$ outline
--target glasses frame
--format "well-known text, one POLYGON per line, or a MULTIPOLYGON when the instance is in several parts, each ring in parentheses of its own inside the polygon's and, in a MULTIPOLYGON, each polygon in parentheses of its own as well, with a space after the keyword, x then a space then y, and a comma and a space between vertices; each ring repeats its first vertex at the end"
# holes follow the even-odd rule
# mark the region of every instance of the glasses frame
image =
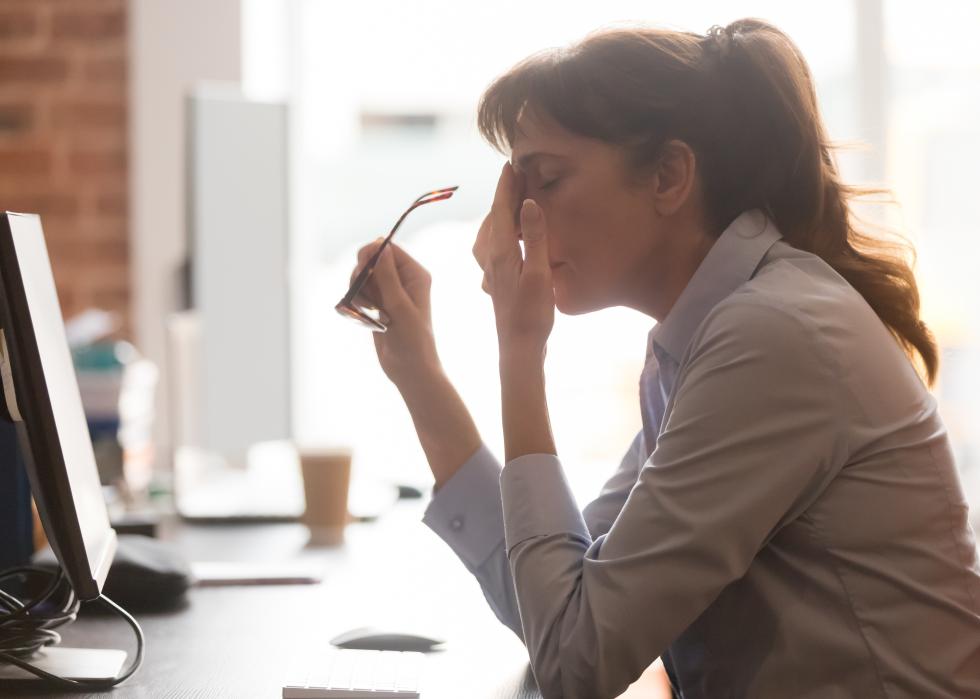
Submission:
POLYGON ((335 310, 342 315, 369 328, 375 332, 386 332, 387 325, 374 317, 364 308, 357 306, 354 301, 369 279, 381 255, 404 220, 410 212, 422 205, 447 199, 453 196, 459 186, 454 186, 428 192, 417 198, 398 219, 379 247, 352 282, 346 294, 335 306, 335 310))

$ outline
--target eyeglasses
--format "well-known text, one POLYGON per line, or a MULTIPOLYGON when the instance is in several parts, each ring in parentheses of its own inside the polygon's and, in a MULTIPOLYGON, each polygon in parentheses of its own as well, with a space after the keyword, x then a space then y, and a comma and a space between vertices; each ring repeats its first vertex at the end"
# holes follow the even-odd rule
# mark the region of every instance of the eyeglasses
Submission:
POLYGON ((386 332, 387 326, 381 321, 380 310, 356 305, 354 300, 366 283, 374 269, 382 253, 405 218, 410 212, 421 205, 443 200, 450 198, 459 186, 454 186, 447 188, 428 192, 415 200, 412 204, 399 218, 377 250, 351 284, 349 290, 335 307, 340 314, 365 326, 376 332, 386 332))

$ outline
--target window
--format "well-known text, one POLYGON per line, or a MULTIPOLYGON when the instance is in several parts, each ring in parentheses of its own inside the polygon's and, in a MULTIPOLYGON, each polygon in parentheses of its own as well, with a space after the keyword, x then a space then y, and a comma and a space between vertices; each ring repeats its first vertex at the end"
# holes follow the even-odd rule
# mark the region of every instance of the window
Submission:
POLYGON ((980 22, 980 5, 973 3, 940 2, 929 6, 929 12, 892 0, 884 5, 884 28, 889 87, 885 111, 887 122, 887 181, 895 189, 903 215, 903 223, 916 243, 919 261, 917 269, 925 316, 942 348, 942 367, 935 392, 951 435, 962 480, 973 509, 975 526, 980 520, 980 388, 980 281, 975 269, 980 257, 980 198, 976 193, 980 163, 980 44, 972 37, 980 22))
MULTIPOLYGON (((460 184, 454 199, 415 211, 398 234, 401 244, 433 273, 433 319, 441 357, 492 450, 502 456, 495 332, 490 301, 480 290, 481 274, 469 251, 490 202, 502 159, 480 140, 475 127, 476 99, 491 79, 537 49, 570 43, 596 27, 625 20, 654 22, 701 32, 745 15, 764 17, 789 33, 800 46, 814 74, 824 118, 835 141, 871 140, 872 151, 848 151, 839 157, 846 180, 857 181, 883 173, 897 192, 920 251, 924 306, 944 345, 945 370, 939 391, 965 473, 980 459, 980 448, 966 427, 976 423, 980 375, 969 318, 979 317, 980 289, 969 273, 980 217, 969 174, 980 161, 978 51, 969 33, 979 20, 972 4, 931 4, 929 17, 904 4, 837 0, 814 6, 771 1, 703 2, 696 6, 619 0, 558 6, 508 0, 484 6, 430 0, 344 4, 302 0, 293 5, 291 85, 295 104, 294 313, 296 360, 296 431, 300 440, 346 442, 356 450, 355 467, 361 476, 427 482, 429 473, 406 409, 377 366, 370 334, 336 315, 331 306, 346 288, 357 247, 386 232, 402 209, 423 190, 460 184), (883 73, 888 86, 869 94, 867 84, 883 73)), ((652 320, 623 308, 585 316, 557 318, 548 356, 549 397, 557 443, 575 494, 584 505, 614 468, 640 425, 637 383, 652 320)))

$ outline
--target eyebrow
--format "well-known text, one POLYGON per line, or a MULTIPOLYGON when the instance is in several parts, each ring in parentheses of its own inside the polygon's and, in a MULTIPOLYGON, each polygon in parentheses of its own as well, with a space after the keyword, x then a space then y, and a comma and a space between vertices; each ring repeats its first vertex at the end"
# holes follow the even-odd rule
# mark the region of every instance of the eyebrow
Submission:
POLYGON ((552 157, 560 159, 564 157, 558 154, 541 151, 536 151, 520 156, 517 161, 517 168, 523 171, 527 171, 528 167, 535 161, 543 157, 552 157))

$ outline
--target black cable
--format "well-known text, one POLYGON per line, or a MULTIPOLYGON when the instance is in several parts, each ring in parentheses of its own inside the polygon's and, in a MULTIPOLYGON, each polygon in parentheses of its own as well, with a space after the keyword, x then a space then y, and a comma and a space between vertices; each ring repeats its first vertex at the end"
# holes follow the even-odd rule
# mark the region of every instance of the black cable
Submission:
POLYGON ((31 655, 46 645, 57 644, 61 637, 53 629, 74 620, 78 610, 78 603, 60 568, 57 573, 33 567, 19 567, 0 574, 0 580, 17 577, 30 579, 34 575, 54 578, 46 591, 26 604, 12 594, 0 589, 0 603, 9 610, 7 614, 0 614, 0 652, 22 656, 31 655), (36 610, 51 599, 64 586, 62 604, 56 613, 43 613, 36 610))
POLYGON ((62 569, 55 572, 32 566, 23 566, 0 573, 0 583, 7 579, 19 577, 47 576, 53 579, 43 593, 26 602, 0 588, 0 661, 16 666, 40 678, 66 688, 107 689, 115 686, 132 676, 142 663, 144 652, 144 636, 138 622, 127 612, 106 596, 100 595, 96 600, 123 618, 134 631, 137 641, 136 655, 126 670, 120 676, 106 680, 79 680, 61 677, 45 671, 30 663, 29 658, 44 647, 57 644, 61 639, 55 629, 76 619, 80 604, 62 569), (54 597, 63 589, 60 601, 54 597), (53 610, 44 610, 45 605, 54 606, 53 610))

